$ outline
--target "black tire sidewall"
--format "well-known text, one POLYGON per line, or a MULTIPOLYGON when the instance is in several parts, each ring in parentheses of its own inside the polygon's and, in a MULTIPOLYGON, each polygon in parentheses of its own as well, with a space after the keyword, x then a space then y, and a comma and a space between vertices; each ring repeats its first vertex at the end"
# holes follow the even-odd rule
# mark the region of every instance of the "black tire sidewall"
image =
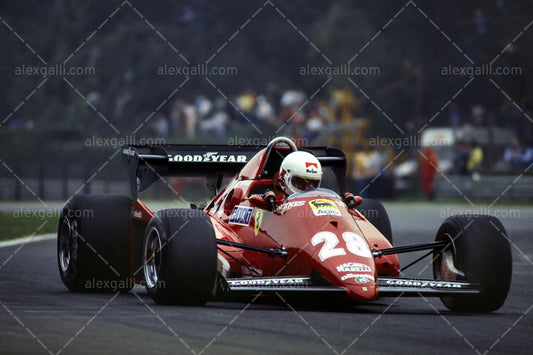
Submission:
POLYGON ((71 224, 77 224, 77 236, 75 240, 75 247, 71 255, 71 259, 68 269, 64 272, 59 263, 60 241, 58 237, 58 264, 61 278, 64 283, 71 291, 93 292, 127 292, 134 286, 131 277, 131 240, 130 236, 131 228, 131 201, 127 196, 107 195, 76 195, 67 202, 63 209, 58 228, 60 234, 63 221, 67 218, 71 224))
POLYGON ((62 247, 61 246, 61 239, 60 235, 63 231, 64 223, 68 223, 69 229, 67 233, 73 233, 73 223, 77 223, 69 217, 73 215, 73 210, 72 201, 68 201, 64 206, 60 216, 58 227, 57 252, 58 257, 57 259, 60 276, 64 284, 72 291, 78 291, 82 289, 84 279, 78 270, 78 258, 77 237, 66 236, 71 239, 69 244, 70 248, 70 260, 66 271, 64 271, 61 265, 60 255, 62 247))
MULTIPOLYGON (((157 228, 161 237, 162 247, 158 281, 154 287, 147 287, 147 291, 155 302, 159 304, 189 304, 200 305, 205 303, 210 297, 216 280, 217 260, 217 250, 215 233, 209 217, 204 211, 183 209, 170 209, 160 211, 152 218, 147 227, 145 237, 152 227, 157 228)), ((143 240, 143 254, 145 249, 146 240, 143 240)))
POLYGON ((377 229, 381 232, 390 243, 393 246, 393 241, 392 230, 390 220, 387 212, 385 208, 381 202, 377 200, 369 199, 364 198, 361 203, 356 209, 377 229))
POLYGON ((505 229, 499 220, 492 216, 474 216, 463 215, 450 217, 444 221, 437 233, 436 240, 442 240, 445 234, 449 234, 454 239, 455 251, 455 263, 457 268, 466 274, 461 280, 479 284, 481 288, 481 293, 477 295, 467 295, 441 298, 443 302, 450 310, 465 312, 490 312, 499 309, 503 304, 509 291, 512 275, 512 254, 505 229))

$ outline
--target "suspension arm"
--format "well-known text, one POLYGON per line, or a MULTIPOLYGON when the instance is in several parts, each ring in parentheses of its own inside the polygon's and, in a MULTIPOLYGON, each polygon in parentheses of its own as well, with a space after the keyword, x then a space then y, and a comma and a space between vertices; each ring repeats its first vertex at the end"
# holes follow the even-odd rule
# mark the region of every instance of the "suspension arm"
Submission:
POLYGON ((227 240, 217 239, 217 245, 224 245, 242 249, 254 251, 264 253, 272 257, 287 258, 288 254, 285 248, 282 246, 276 249, 272 248, 263 248, 235 242, 229 241, 227 240))
POLYGON ((443 249, 449 245, 451 242, 443 240, 444 241, 438 241, 436 242, 419 244, 404 246, 395 247, 383 249, 372 249, 373 257, 380 257, 385 255, 405 253, 423 250, 439 249, 443 249))

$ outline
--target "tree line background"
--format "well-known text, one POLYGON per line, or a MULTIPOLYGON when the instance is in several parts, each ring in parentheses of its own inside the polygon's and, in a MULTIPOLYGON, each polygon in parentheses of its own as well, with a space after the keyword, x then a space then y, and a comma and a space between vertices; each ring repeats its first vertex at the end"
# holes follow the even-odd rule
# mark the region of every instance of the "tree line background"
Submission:
MULTIPOLYGON (((208 66, 236 67, 239 74, 232 76, 209 76, 211 83, 202 76, 191 77, 173 98, 159 109, 166 112, 175 99, 193 100, 198 95, 233 97, 248 89, 263 94, 271 88, 303 90, 310 97, 328 79, 326 75, 303 76, 298 72, 301 66, 324 66, 345 64, 360 51, 351 65, 381 68, 379 76, 352 76, 353 82, 402 128, 413 122, 424 123, 442 108, 445 103, 466 84, 469 78, 462 76, 442 76, 442 66, 469 66, 461 50, 478 65, 489 63, 499 54, 494 66, 519 66, 523 74, 516 77, 493 77, 494 82, 510 97, 505 96, 485 77, 476 78, 454 101, 466 110, 476 103, 496 112, 505 101, 511 100, 527 108, 532 86, 530 76, 533 59, 532 37, 533 3, 517 1, 453 1, 441 3, 418 1, 406 4, 398 1, 249 1, 168 1, 95 2, 60 0, 46 2, 36 1, 1 2, 0 7, 1 24, 0 101, 0 141, 3 161, 40 160, 53 156, 69 159, 93 159, 95 153, 86 153, 85 139, 90 136, 117 137, 131 134, 186 79, 184 75, 166 76, 157 75, 158 66, 187 66, 182 56, 192 65, 204 64, 215 54, 208 66), (50 65, 66 62, 68 66, 95 66, 95 75, 66 77, 52 76, 29 96, 45 78, 39 75, 27 76, 14 74, 17 66, 44 66, 40 57, 50 65), (475 15, 477 8, 483 12, 487 32, 481 36, 475 15), (115 114, 118 99, 125 89, 129 98, 120 115, 115 114), (118 131, 113 130, 96 111, 100 112, 118 131), (416 90, 421 90, 420 103, 416 103, 416 90)), ((374 118, 373 134, 390 137, 401 135, 345 76, 335 76, 316 96, 327 98, 335 88, 348 88, 362 101, 353 115, 374 118)), ((434 125, 449 123, 443 113, 434 119, 434 125)), ((137 135, 150 134, 141 128, 137 135)), ((177 135, 169 140, 181 141, 177 135)))

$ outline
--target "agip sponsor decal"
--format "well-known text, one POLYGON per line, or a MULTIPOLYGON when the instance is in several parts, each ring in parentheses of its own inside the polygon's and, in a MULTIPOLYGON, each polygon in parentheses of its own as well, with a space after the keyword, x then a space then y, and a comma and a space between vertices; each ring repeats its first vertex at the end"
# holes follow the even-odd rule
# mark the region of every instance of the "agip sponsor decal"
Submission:
POLYGON ((315 216, 342 216, 337 206, 333 201, 326 199, 317 199, 309 201, 309 205, 311 208, 315 216))
POLYGON ((253 210, 254 209, 250 207, 240 206, 235 206, 230 217, 229 223, 231 224, 235 224, 239 225, 248 226, 250 222, 253 210))

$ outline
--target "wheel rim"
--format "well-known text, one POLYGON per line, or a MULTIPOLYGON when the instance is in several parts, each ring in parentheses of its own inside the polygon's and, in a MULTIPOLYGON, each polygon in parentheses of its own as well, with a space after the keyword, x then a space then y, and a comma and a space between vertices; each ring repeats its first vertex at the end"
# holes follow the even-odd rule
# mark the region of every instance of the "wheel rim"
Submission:
POLYGON ((437 257, 435 271, 435 275, 438 279, 454 281, 464 277, 464 273, 457 269, 455 264, 456 258, 456 252, 455 247, 452 236, 447 233, 443 235, 442 241, 448 239, 451 243, 444 250, 440 252, 439 256, 437 257))
POLYGON ((146 284, 148 288, 154 288, 157 284, 159 280, 159 275, 161 263, 161 239, 159 231, 155 227, 151 227, 149 231, 145 240, 144 249, 144 273, 146 284))
POLYGON ((73 247, 75 243, 75 239, 77 234, 76 227, 76 222, 75 220, 71 222, 65 217, 62 222, 61 230, 59 236, 59 263, 62 271, 65 273, 67 272, 71 264, 73 247))

